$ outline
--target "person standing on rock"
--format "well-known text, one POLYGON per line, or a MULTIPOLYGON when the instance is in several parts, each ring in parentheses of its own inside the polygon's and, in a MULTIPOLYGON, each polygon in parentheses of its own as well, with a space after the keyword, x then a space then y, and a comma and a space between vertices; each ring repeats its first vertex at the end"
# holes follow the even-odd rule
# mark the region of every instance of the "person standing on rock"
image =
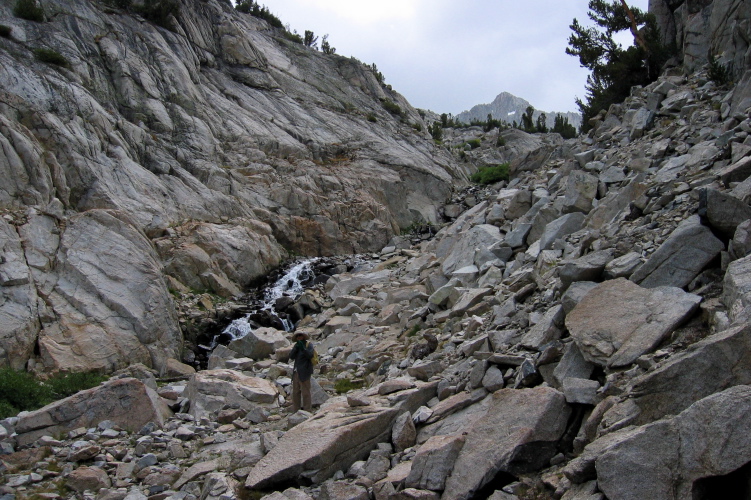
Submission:
POLYGON ((303 332, 298 332, 293 335, 294 345, 290 353, 290 360, 294 361, 294 366, 292 380, 293 384, 292 395, 292 411, 295 412, 301 408, 301 399, 303 409, 308 412, 312 412, 311 391, 311 379, 314 369, 312 360, 314 355, 314 347, 312 343, 308 341, 308 335, 303 332))

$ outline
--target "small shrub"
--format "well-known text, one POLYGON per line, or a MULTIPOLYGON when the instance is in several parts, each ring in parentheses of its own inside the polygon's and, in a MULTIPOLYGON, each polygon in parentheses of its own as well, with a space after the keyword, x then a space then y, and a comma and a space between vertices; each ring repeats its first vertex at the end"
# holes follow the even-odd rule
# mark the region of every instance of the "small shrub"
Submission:
POLYGON ((44 22, 44 11, 42 7, 38 5, 36 0, 18 0, 14 6, 13 13, 16 17, 27 20, 38 22, 44 22))
POLYGON ((506 145, 506 141, 505 140, 502 136, 498 136, 496 143, 496 147, 502 147, 506 145))
POLYGON ((18 414, 20 410, 14 407, 6 401, 0 399, 0 419, 2 419, 14 416, 18 414))
POLYGON ((169 20, 170 16, 177 16, 179 13, 179 4, 177 0, 145 0, 142 6, 138 7, 138 12, 145 18, 153 23, 166 29, 171 29, 169 20))
POLYGON ((423 128, 421 123, 418 122, 416 122, 411 125, 413 129, 417 131, 417 132, 421 132, 423 128))
POLYGON ((36 58, 40 61, 46 63, 64 67, 69 67, 70 65, 69 61, 62 55, 56 51, 51 49, 43 48, 38 48, 33 51, 36 58))
POLYGON ((400 116, 402 113, 402 111, 399 105, 390 100, 386 99, 382 102, 384 109, 385 109, 390 113, 394 115, 400 116))
POLYGON ((106 0, 105 3, 110 6, 122 9, 126 9, 126 10, 130 8, 132 3, 132 0, 106 0))
POLYGON ((377 118, 373 113, 369 113, 367 116, 367 120, 374 123, 377 122, 377 118))
POLYGON ((338 394, 342 394, 353 390, 362 388, 364 385, 364 381, 353 381, 346 378, 336 380, 334 386, 335 390, 338 394))
POLYGON ((435 120, 432 125, 433 126, 428 126, 428 131, 436 143, 441 143, 443 136, 443 128, 441 123, 435 120))
POLYGON ((731 83, 732 79, 730 72, 726 66, 719 63, 713 55, 709 55, 709 61, 708 74, 709 78, 713 81, 718 85, 722 86, 731 83))
POLYGON ((499 164, 499 165, 479 167, 478 171, 470 177, 470 181, 483 185, 492 184, 504 180, 509 181, 509 163, 499 164))
POLYGON ((27 372, 13 370, 12 368, 4 368, 0 370, 0 413, 11 411, 11 415, 1 415, 3 418, 14 415, 19 411, 36 409, 52 401, 52 392, 50 388, 36 380, 32 375, 27 372))
POLYGON ((285 31, 284 36, 286 39, 299 44, 303 44, 303 39, 296 31, 294 32, 285 31))
POLYGON ((467 141, 465 144, 470 146, 471 149, 475 149, 481 146, 481 140, 478 138, 467 141))
POLYGON ((421 327, 422 326, 418 323, 408 330, 406 334, 407 337, 414 337, 420 331, 421 327))
POLYGON ((4 25, 0 25, 0 37, 9 38, 10 38, 11 34, 11 27, 4 25))
POLYGON ((80 391, 94 387, 107 380, 107 377, 95 372, 75 372, 54 377, 47 381, 47 385, 49 385, 55 398, 60 399, 70 396, 80 391))

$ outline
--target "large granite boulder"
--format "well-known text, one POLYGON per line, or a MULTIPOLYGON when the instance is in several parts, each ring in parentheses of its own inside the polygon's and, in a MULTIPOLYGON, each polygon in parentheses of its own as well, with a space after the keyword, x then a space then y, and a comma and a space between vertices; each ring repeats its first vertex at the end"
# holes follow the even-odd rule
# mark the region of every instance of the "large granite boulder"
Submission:
POLYGON ((443 498, 468 499, 479 489, 492 480, 499 473, 519 474, 538 470, 544 467, 556 452, 556 447, 567 425, 570 410, 562 393, 550 388, 539 387, 530 389, 501 389, 489 396, 490 403, 487 413, 473 424, 469 430, 463 447, 446 482, 443 498))
POLYGON ((90 428, 96 426, 101 421, 108 420, 131 432, 139 431, 146 423, 153 422, 159 426, 163 425, 167 418, 171 413, 161 398, 151 389, 135 378, 123 378, 109 381, 100 386, 79 392, 67 398, 57 401, 39 409, 21 415, 15 428, 19 445, 29 445, 42 436, 55 436, 64 434, 68 431, 82 427, 90 428))
POLYGON ((606 412, 600 426, 601 434, 626 425, 637 425, 652 422, 668 414, 678 414, 696 401, 732 386, 751 384, 751 324, 743 324, 712 335, 690 346, 683 352, 672 357, 654 369, 634 379, 631 385, 631 397, 616 405, 606 412))
POLYGON ((184 396, 190 400, 190 413, 197 418, 211 415, 226 407, 239 408, 248 411, 259 405, 268 405, 275 404, 279 393, 276 386, 271 382, 265 379, 248 376, 233 370, 223 369, 200 371, 190 378, 184 392, 184 396))
POLYGON ((267 489, 278 485, 310 481, 321 483, 339 470, 347 470, 355 461, 365 459, 378 442, 389 441, 392 424, 401 411, 395 407, 380 407, 372 406, 352 408, 344 402, 330 404, 323 413, 298 425, 284 435, 275 447, 252 468, 245 483, 246 487, 252 489, 267 489))
MULTIPOLYGON (((598 488, 611 500, 640 500, 646 498, 658 500, 675 500, 689 498, 715 498, 721 496, 720 491, 727 491, 731 478, 723 478, 751 462, 751 386, 738 386, 704 398, 674 417, 664 419, 642 427, 625 429, 608 437, 608 445, 594 457, 598 488)), ((745 488, 749 487, 745 478, 745 488)))
POLYGON ((272 328, 257 328, 248 332, 244 337, 231 341, 227 347, 242 356, 257 360, 263 359, 272 355, 277 349, 285 347, 290 344, 287 333, 283 331, 272 328))
POLYGON ((586 294, 566 318, 565 323, 586 360, 601 366, 619 367, 629 365, 643 354, 653 350, 678 326, 693 315, 702 298, 673 287, 643 288, 623 278, 603 282, 586 294))

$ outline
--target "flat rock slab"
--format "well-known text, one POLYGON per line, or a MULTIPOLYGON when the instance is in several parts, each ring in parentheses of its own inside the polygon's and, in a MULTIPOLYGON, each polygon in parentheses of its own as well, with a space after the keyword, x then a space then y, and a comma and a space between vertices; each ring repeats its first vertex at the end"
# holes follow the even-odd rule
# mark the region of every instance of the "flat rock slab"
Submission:
POLYGON ((597 483, 600 489, 610 500, 679 499, 691 498, 701 478, 726 475, 742 467, 751 461, 751 386, 737 386, 698 401, 676 417, 661 420, 639 428, 622 430, 617 437, 608 435, 610 444, 596 458, 597 483))
POLYGON ((125 378, 110 381, 100 386, 79 392, 69 397, 50 404, 40 409, 29 412, 20 417, 16 429, 19 446, 30 444, 43 435, 56 436, 81 427, 90 428, 105 420, 110 420, 124 429, 133 432, 140 430, 146 423, 153 422, 161 427, 171 412, 155 391, 147 387, 139 380, 132 378, 125 378))
POLYGON ((487 413, 469 429, 464 446, 447 481, 442 498, 457 500, 469 499, 479 489, 489 482, 500 472, 519 474, 534 471, 548 464, 549 460, 556 452, 556 446, 566 427, 570 411, 563 394, 551 388, 538 387, 530 389, 501 389, 488 397, 491 401, 487 413))
POLYGON ((692 216, 678 226, 663 244, 651 255, 649 259, 632 274, 631 280, 647 288, 652 288, 662 286, 672 286, 682 288, 689 284, 704 268, 711 261, 724 249, 724 245, 712 232, 708 227, 701 225, 698 216, 692 216))
POLYGON ((565 322, 568 329, 586 360, 601 366, 619 367, 629 365, 640 356, 653 350, 679 325, 691 316, 701 301, 701 297, 674 287, 643 288, 623 278, 605 282, 592 289, 567 316, 565 322))
POLYGON ((344 402, 331 404, 325 411, 293 428, 280 439, 277 445, 252 468, 244 485, 250 489, 267 489, 279 485, 309 480, 319 483, 330 477, 338 470, 347 470, 355 461, 364 459, 377 443, 389 440, 392 424, 401 410, 396 408, 370 406, 370 407, 351 408, 344 402))

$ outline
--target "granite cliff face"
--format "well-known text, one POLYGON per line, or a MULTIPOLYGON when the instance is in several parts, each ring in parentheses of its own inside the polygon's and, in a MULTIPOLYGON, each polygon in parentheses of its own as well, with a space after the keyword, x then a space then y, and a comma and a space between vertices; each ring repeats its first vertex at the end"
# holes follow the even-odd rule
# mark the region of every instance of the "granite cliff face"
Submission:
POLYGON ((23 368, 32 357, 42 370, 113 369, 135 359, 160 368, 168 357, 179 357, 181 336, 168 289, 207 290, 228 298, 278 265, 288 254, 329 255, 381 249, 396 232, 414 223, 439 221, 438 208, 465 174, 420 128, 421 116, 397 93, 380 84, 368 67, 353 59, 323 54, 285 39, 283 32, 218 0, 180 2, 180 13, 167 19, 168 30, 103 2, 42 0, 45 23, 14 18, 10 1, 0 6, 0 24, 10 27, 10 37, 0 39, 0 200, 4 215, 0 273, 3 297, 0 315, 5 326, 0 343, 0 363, 23 368), (33 49, 52 49, 67 59, 68 66, 46 64, 34 57, 33 49))
POLYGON ((656 16, 660 30, 666 42, 675 42, 684 67, 689 72, 697 69, 706 64, 710 55, 729 68, 736 78, 740 78, 749 67, 751 60, 751 41, 748 36, 751 19, 751 4, 742 0, 649 0, 649 12, 656 16))

